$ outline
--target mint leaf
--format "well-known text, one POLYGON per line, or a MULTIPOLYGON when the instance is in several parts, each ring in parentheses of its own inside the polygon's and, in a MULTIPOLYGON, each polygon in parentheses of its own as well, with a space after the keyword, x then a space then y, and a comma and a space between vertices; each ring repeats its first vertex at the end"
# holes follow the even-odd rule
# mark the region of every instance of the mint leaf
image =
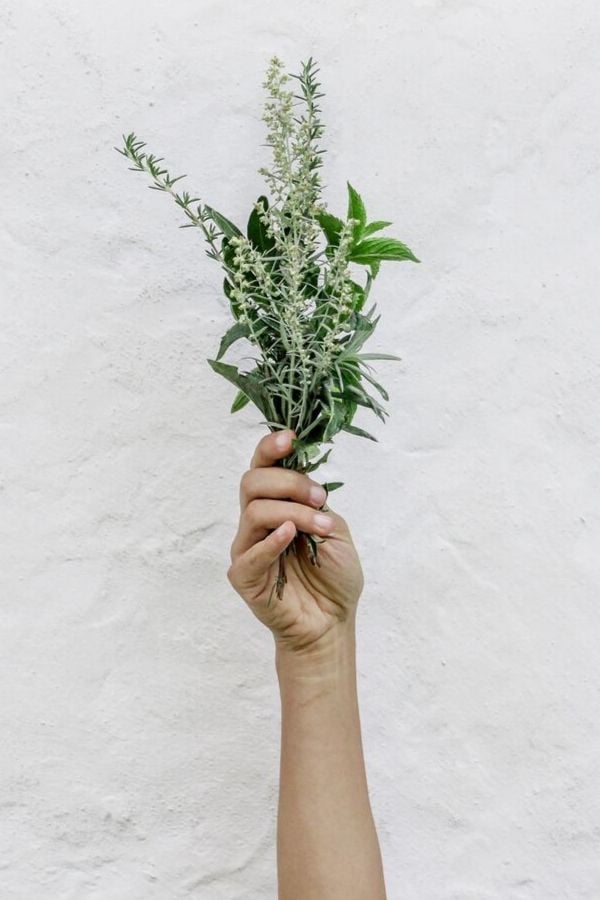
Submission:
POLYGON ((339 242, 340 233, 343 228, 344 223, 340 219, 329 213, 321 210, 317 215, 317 219, 327 239, 328 243, 332 246, 337 246, 339 242))
POLYGON ((378 220, 373 222, 366 225, 363 231, 363 237, 367 237, 376 232, 391 225, 393 223, 386 221, 378 220))
POLYGON ((366 238, 352 248, 349 258, 352 261, 359 263, 370 264, 374 262, 386 260, 410 260, 416 262, 420 262, 409 248, 397 239, 381 237, 379 238, 366 238))
POLYGON ((358 193, 349 182, 347 182, 348 196, 347 220, 352 219, 358 220, 358 224, 354 226, 353 237, 355 241, 361 238, 366 222, 366 211, 364 203, 362 199, 358 193))

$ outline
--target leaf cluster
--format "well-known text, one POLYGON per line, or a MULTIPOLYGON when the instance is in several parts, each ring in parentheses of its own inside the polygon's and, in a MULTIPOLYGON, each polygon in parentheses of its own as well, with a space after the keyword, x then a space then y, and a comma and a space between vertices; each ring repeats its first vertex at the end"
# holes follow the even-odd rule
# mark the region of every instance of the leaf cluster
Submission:
POLYGON ((367 409, 385 422, 388 393, 376 379, 371 362, 384 359, 399 360, 395 355, 362 352, 380 319, 374 304, 367 308, 371 287, 384 261, 420 261, 401 240, 379 234, 393 223, 381 220, 368 221, 364 200, 348 181, 345 220, 330 213, 323 202, 320 169, 324 152, 319 143, 323 130, 318 102, 322 96, 313 59, 302 64, 299 74, 284 73, 281 61, 273 56, 266 78, 267 100, 264 117, 274 158, 271 169, 261 169, 272 195, 263 194, 254 202, 243 230, 199 198, 173 188, 183 176, 171 177, 160 159, 144 151, 145 144, 132 133, 123 136, 123 148, 114 148, 131 161, 133 170, 146 172, 154 180, 150 188, 170 193, 189 221, 180 227, 199 227, 208 245, 207 254, 220 263, 224 274, 223 288, 233 319, 209 365, 238 389, 230 410, 235 413, 250 402, 261 412, 270 430, 295 429, 294 453, 281 464, 308 473, 326 461, 331 451, 321 449, 341 431, 376 441, 373 435, 352 423, 359 408, 367 409), (222 359, 235 342, 245 338, 254 349, 253 365, 246 371, 222 359), (297 81, 299 94, 287 88, 292 78, 297 81))

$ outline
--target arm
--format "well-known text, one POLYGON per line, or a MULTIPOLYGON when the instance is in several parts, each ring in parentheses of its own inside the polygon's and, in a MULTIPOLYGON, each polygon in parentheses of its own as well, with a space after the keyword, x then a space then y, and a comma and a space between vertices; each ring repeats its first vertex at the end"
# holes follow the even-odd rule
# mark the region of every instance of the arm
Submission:
POLYGON ((278 828, 278 869, 281 900, 303 900, 307 898, 336 900, 384 900, 385 893, 381 857, 369 801, 362 747, 356 684, 354 626, 338 636, 335 643, 321 659, 294 659, 283 653, 278 654, 277 667, 282 703, 282 731, 278 828))
POLYGON ((326 494, 310 477, 272 465, 291 451, 291 431, 267 435, 257 446, 249 471, 243 476, 240 491, 241 521, 231 549, 230 581, 260 620, 272 630, 275 640, 275 657, 282 704, 280 782, 277 840, 279 900, 386 900, 379 846, 369 801, 362 747, 356 683, 355 646, 355 612, 363 584, 361 567, 347 524, 328 508, 322 525, 318 518, 326 494), (320 567, 312 566, 306 553, 286 555, 286 584, 283 599, 267 604, 277 570, 277 560, 299 530, 326 538, 319 546, 320 567))

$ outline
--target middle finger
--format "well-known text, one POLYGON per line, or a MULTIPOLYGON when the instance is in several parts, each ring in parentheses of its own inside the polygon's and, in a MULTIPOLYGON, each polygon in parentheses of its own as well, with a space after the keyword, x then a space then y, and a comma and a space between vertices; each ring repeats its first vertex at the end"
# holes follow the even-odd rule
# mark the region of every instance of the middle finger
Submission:
POLYGON ((278 467, 250 468, 242 477, 240 485, 240 507, 243 512, 251 501, 256 499, 267 498, 292 500, 318 508, 324 504, 327 496, 323 487, 304 474, 278 467))

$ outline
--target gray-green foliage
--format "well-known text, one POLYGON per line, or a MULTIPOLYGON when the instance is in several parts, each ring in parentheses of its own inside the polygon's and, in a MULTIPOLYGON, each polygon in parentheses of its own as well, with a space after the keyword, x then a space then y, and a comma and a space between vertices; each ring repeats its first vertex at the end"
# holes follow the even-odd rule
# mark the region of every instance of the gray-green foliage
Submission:
POLYGON ((388 354, 363 353, 362 348, 379 321, 374 305, 365 309, 371 288, 383 261, 418 260, 403 242, 376 234, 392 223, 385 221, 368 221, 364 202, 349 181, 346 219, 330 214, 321 199, 322 186, 320 171, 324 151, 318 145, 323 132, 318 101, 322 96, 313 59, 301 64, 300 74, 285 73, 281 60, 272 57, 263 85, 267 93, 263 120, 267 127, 267 144, 272 150, 272 168, 260 168, 270 192, 254 202, 244 233, 219 212, 188 193, 174 191, 173 186, 182 176, 173 179, 160 164, 163 160, 143 151, 145 144, 132 133, 124 137, 123 149, 115 148, 133 163, 132 169, 149 173, 153 179, 152 189, 169 192, 190 221, 181 227, 199 227, 208 243, 207 255, 220 263, 225 273, 223 288, 235 321, 221 340, 215 359, 208 360, 213 369, 238 388, 231 410, 235 412, 251 401, 260 411, 270 429, 293 428, 297 434, 293 452, 282 464, 304 472, 314 471, 330 454, 320 449, 341 431, 376 440, 371 434, 351 424, 357 409, 364 406, 385 422, 387 393, 374 377, 371 360, 399 358, 388 354), (221 359, 233 343, 244 337, 255 347, 254 367, 244 372, 221 359), (364 283, 358 282, 349 264, 363 268, 364 283), (299 94, 289 86, 294 78, 299 94))

